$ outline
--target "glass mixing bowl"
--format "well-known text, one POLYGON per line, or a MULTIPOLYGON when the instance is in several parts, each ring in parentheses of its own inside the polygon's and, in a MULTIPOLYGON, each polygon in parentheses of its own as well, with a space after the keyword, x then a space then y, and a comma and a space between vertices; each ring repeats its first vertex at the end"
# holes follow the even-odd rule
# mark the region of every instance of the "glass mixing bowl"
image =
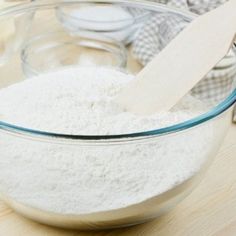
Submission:
MULTIPOLYGON (((232 109, 236 99, 236 91, 233 81, 233 74, 231 84, 224 87, 224 95, 214 101, 208 111, 190 120, 159 129, 144 132, 105 136, 89 135, 70 135, 33 130, 28 127, 21 127, 5 122, 0 111, 0 191, 1 199, 13 209, 24 216, 44 224, 66 228, 81 229, 103 229, 128 226, 145 222, 160 216, 173 208, 191 192, 201 180, 216 154, 226 134, 232 118, 232 109), (178 157, 176 153, 187 152, 193 153, 200 164, 198 170, 186 179, 175 184, 172 188, 131 205, 108 211, 94 212, 87 214, 65 214, 48 210, 53 205, 56 198, 53 189, 56 187, 61 189, 61 197, 73 201, 72 189, 68 189, 61 176, 58 176, 56 169, 58 164, 62 165, 69 174, 75 176, 73 181, 75 189, 80 187, 80 177, 84 172, 78 172, 79 165, 72 165, 76 159, 85 158, 84 152, 90 157, 87 164, 94 157, 109 159, 110 157, 117 158, 117 166, 114 166, 114 171, 118 170, 118 158, 116 154, 122 150, 133 155, 138 158, 138 153, 143 149, 148 150, 147 157, 147 166, 138 167, 136 162, 125 168, 136 168, 136 174, 142 179, 152 166, 148 164, 149 156, 160 158, 166 155, 173 156, 173 162, 180 170, 182 165, 178 161, 178 157), (30 199, 32 202, 37 195, 47 200, 47 207, 37 207, 27 203, 30 199), (39 192, 39 186, 51 191, 49 195, 43 192, 39 192), (198 142, 203 133, 207 134, 204 142, 198 142), (21 195, 14 194, 16 189, 21 191, 21 195), (55 162, 46 162, 51 158, 55 158, 55 162), (12 190, 8 185, 15 186, 12 190), (46 175, 48 181, 43 181, 46 175), (35 168, 34 172, 28 170, 35 168), (192 142, 187 142, 191 138, 192 142), (24 177, 19 173, 24 173, 24 177), (52 181, 56 179, 56 183, 52 181)), ((44 0, 5 9, 0 12, 0 28, 6 32, 0 42, 0 86, 5 87, 24 79, 24 74, 21 66, 22 62, 21 57, 23 47, 34 37, 47 34, 52 31, 65 30, 55 13, 59 7, 76 7, 89 3, 104 3, 101 0, 42 1, 44 0)), ((196 17, 194 14, 151 2, 126 0, 111 0, 105 2, 118 6, 147 11, 151 16, 165 14, 172 17, 181 17, 186 24, 196 17)), ((126 70, 133 73, 137 72, 142 68, 139 62, 134 56, 131 45, 128 49, 129 53, 126 70)), ((91 193, 96 192, 97 186, 88 184, 91 193)), ((209 93, 214 93, 214 89, 210 86, 209 93)), ((201 101, 208 103, 206 96, 201 101)), ((156 165, 157 170, 163 166, 156 165)), ((193 164, 193 160, 189 159, 189 163, 193 164)), ((170 168, 169 174, 174 174, 170 168)), ((123 176, 117 181, 123 181, 123 176)))

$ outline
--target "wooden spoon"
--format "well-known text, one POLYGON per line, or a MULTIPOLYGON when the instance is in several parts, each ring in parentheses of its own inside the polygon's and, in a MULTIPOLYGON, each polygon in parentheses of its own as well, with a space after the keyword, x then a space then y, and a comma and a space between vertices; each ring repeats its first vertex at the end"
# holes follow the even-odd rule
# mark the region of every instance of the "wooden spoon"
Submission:
POLYGON ((231 47, 236 33, 236 0, 231 0, 220 7, 199 17, 187 26, 173 41, 139 72, 136 79, 130 83, 127 87, 123 89, 116 99, 117 103, 124 107, 125 110, 142 115, 147 115, 155 112, 166 111, 170 109, 186 94, 226 55, 231 47))

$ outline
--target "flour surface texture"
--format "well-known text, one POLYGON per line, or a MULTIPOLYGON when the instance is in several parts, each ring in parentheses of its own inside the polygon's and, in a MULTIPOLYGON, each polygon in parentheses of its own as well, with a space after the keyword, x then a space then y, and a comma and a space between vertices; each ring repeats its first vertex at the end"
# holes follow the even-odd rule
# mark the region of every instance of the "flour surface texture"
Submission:
MULTIPOLYGON (((54 138, 46 142, 39 139, 26 138, 0 133, 0 191, 21 203, 47 211, 64 214, 83 214, 104 211, 126 207, 146 200, 170 189, 188 179, 196 173, 206 161, 211 150, 209 143, 213 137, 212 125, 203 125, 200 127, 170 135, 162 136, 144 140, 113 143, 105 142, 101 145, 93 143, 75 142, 71 144, 59 142, 54 138)), ((40 75, 0 90, 0 119, 11 124, 37 130, 62 134, 81 135, 109 135, 133 133, 157 129, 185 121, 205 112, 207 108, 203 103, 190 96, 186 96, 169 112, 143 117, 123 111, 122 108, 112 102, 121 89, 135 77, 113 69, 93 67, 73 67, 40 75)))

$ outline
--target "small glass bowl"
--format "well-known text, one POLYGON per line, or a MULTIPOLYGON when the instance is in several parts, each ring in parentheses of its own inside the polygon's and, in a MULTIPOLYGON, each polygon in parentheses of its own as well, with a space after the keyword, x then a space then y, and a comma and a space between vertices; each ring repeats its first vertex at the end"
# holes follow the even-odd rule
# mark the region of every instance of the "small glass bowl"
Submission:
POLYGON ((26 42, 21 52, 22 68, 25 76, 30 77, 45 72, 57 69, 66 66, 76 65, 87 66, 109 66, 121 68, 125 68, 127 61, 127 56, 125 47, 120 43, 113 40, 112 43, 91 39, 76 36, 72 36, 59 31, 60 32, 52 32, 41 35, 35 36, 26 42))
POLYGON ((57 16, 62 25, 69 31, 77 32, 77 34, 91 37, 90 32, 95 32, 99 33, 99 39, 102 39, 106 41, 112 38, 125 44, 131 43, 136 37, 138 31, 150 14, 150 13, 141 9, 135 9, 128 7, 123 7, 113 4, 105 4, 91 3, 89 4, 84 4, 82 7, 81 5, 77 7, 65 6, 59 7, 57 10, 57 16))

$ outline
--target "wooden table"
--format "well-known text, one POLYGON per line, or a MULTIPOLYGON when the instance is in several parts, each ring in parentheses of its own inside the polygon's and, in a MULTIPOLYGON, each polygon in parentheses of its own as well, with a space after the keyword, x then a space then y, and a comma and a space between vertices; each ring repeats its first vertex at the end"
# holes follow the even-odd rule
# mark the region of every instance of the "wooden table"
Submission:
MULTIPOLYGON (((23 218, 15 213, 0 201, 0 236, 88 236, 140 236, 236 236, 236 125, 232 124, 227 137, 218 155, 201 184, 187 198, 168 214, 152 222, 130 228, 99 232, 81 232, 62 230, 42 225, 23 218)), ((3 35, 1 31, 1 36, 3 35)), ((1 1, 0 6, 1 9, 1 1)))

